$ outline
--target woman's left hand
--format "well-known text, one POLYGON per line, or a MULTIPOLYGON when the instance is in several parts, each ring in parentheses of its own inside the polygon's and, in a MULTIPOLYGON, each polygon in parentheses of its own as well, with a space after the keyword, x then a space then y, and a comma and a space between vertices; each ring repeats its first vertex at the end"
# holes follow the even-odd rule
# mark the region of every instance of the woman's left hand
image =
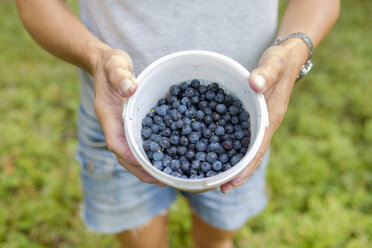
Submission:
POLYGON ((301 67, 307 59, 309 52, 305 43, 300 38, 294 38, 286 41, 277 46, 270 47, 264 52, 256 69, 252 71, 249 80, 249 84, 254 91, 264 94, 268 110, 269 118, 269 126, 266 130, 262 143, 256 155, 247 167, 243 171, 230 181, 220 186, 221 192, 226 193, 235 188, 243 184, 260 164, 270 143, 272 137, 277 129, 280 125, 286 112, 292 89, 293 86, 301 67))

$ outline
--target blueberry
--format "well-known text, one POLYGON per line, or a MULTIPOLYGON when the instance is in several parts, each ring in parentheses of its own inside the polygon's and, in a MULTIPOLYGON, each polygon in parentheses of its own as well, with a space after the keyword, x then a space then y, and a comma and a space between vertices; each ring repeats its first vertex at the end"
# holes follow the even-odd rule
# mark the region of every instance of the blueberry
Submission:
POLYGON ((146 151, 146 154, 149 160, 150 158, 150 161, 153 157, 153 152, 152 151, 148 151, 147 153, 146 151))
POLYGON ((226 126, 227 123, 226 122, 224 119, 219 119, 221 120, 218 120, 217 124, 220 126, 224 126, 222 127, 226 126))
POLYGON ((183 121, 185 125, 191 125, 192 122, 191 119, 190 119, 186 117, 182 119, 184 120, 183 121))
POLYGON ((200 110, 199 109, 196 113, 196 117, 195 115, 197 121, 203 121, 205 116, 205 115, 204 111, 200 110))
POLYGON ((186 154, 185 155, 186 159, 191 160, 195 157, 195 152, 192 150, 187 150, 186 154))
POLYGON ((150 145, 152 141, 150 140, 145 140, 142 145, 143 148, 145 152, 150 151, 150 145))
POLYGON ((160 150, 160 147, 158 143, 153 141, 150 143, 150 151, 155 152, 160 150))
POLYGON ((198 131, 202 130, 202 126, 200 122, 199 121, 195 121, 191 123, 192 130, 194 131, 198 131))
POLYGON ((238 140, 240 140, 244 137, 244 133, 241 129, 240 131, 236 131, 234 134, 234 138, 238 140))
POLYGON ((170 128, 173 122, 173 120, 172 119, 168 119, 164 121, 164 123, 166 126, 166 127, 170 128))
POLYGON ((178 146, 177 149, 177 153, 180 155, 184 155, 187 151, 187 147, 182 146, 178 146))
POLYGON ((239 152, 245 155, 247 152, 247 148, 245 147, 241 147, 239 150, 239 152))
POLYGON ((250 138, 248 137, 244 137, 243 139, 242 137, 241 143, 243 147, 248 147, 250 143, 250 138))
POLYGON ((175 135, 171 135, 170 139, 169 139, 172 144, 177 145, 179 144, 179 140, 180 140, 179 136, 175 135))
POLYGON ((232 166, 236 164, 240 161, 240 157, 236 155, 234 156, 230 159, 230 162, 232 166))
POLYGON ((201 162, 197 160, 193 160, 191 164, 191 168, 195 170, 199 170, 201 163, 201 162))
POLYGON ((222 118, 224 120, 227 122, 231 121, 231 115, 229 114, 224 114, 222 118))
POLYGON ((186 96, 190 98, 191 98, 196 94, 195 89, 191 88, 187 88, 185 91, 185 96, 186 96))
POLYGON ((181 169, 184 173, 188 173, 190 169, 190 162, 186 161, 184 161, 181 165, 181 169))
POLYGON ((171 146, 167 149, 167 153, 171 156, 173 156, 177 155, 177 147, 175 146, 171 146))
POLYGON ((165 167, 163 170, 164 173, 170 175, 172 173, 172 169, 169 167, 165 167))
POLYGON ((164 137, 170 137, 171 135, 171 129, 169 128, 164 128, 166 129, 162 130, 161 135, 164 137))
POLYGON ((183 82, 180 84, 180 88, 183 90, 186 90, 189 86, 187 82, 183 82))
POLYGON ((166 115, 169 109, 168 105, 160 105, 162 106, 158 107, 156 111, 159 115, 164 116, 166 115))
POLYGON ((192 131, 192 129, 190 125, 186 125, 184 126, 183 126, 182 130, 182 134, 185 135, 189 135, 192 131))
POLYGON ((217 102, 213 101, 210 101, 208 105, 208 106, 211 110, 215 110, 217 106, 217 102))
POLYGON ((219 136, 226 134, 225 133, 225 128, 221 126, 218 126, 215 131, 215 134, 219 136))
POLYGON ((197 174, 193 174, 189 173, 191 174, 189 179, 198 179, 198 175, 197 174))
POLYGON ((165 159, 164 158, 164 154, 163 152, 159 150, 160 151, 155 151, 153 154, 153 159, 157 161, 165 159))
POLYGON ((215 101, 219 103, 223 103, 225 98, 223 94, 222 93, 218 93, 215 98, 215 101))
POLYGON ((199 161, 205 161, 206 159, 206 153, 204 152, 197 152, 195 156, 195 159, 199 161))
POLYGON ((214 100, 216 95, 215 92, 214 92, 210 90, 208 90, 205 94, 206 99, 210 101, 213 101, 214 100))
POLYGON ((212 119, 214 122, 218 122, 221 118, 221 115, 218 113, 214 112, 212 115, 212 119))
POLYGON ((209 145, 210 149, 210 151, 214 152, 218 152, 220 148, 220 144, 218 142, 214 142, 209 145))
POLYGON ((196 106, 199 104, 200 100, 201 99, 197 96, 193 96, 191 99, 191 104, 195 105, 196 106))
POLYGON ((225 140, 222 144, 222 145, 225 150, 229 150, 233 148, 233 144, 231 140, 225 140))
POLYGON ((211 177, 216 175, 218 174, 214 171, 212 170, 206 173, 206 177, 211 177))
POLYGON ((212 113, 213 113, 211 109, 207 107, 208 108, 204 108, 203 110, 205 115, 212 115, 212 113))
POLYGON ((190 109, 189 109, 184 113, 185 115, 185 117, 192 119, 194 118, 196 113, 190 109))
POLYGON ((151 126, 152 132, 153 133, 157 134, 159 131, 159 126, 160 125, 154 124, 151 126))
POLYGON ((243 129, 249 129, 250 127, 250 122, 248 121, 243 121, 241 125, 243 129))
POLYGON ((222 168, 222 162, 218 160, 217 159, 214 163, 213 161, 212 167, 214 171, 220 171, 222 168))
POLYGON ((234 140, 233 144, 233 148, 236 150, 239 150, 242 146, 241 145, 241 141, 239 140, 234 140))
POLYGON ((164 137, 162 137, 159 142, 159 144, 161 148, 165 148, 165 149, 170 147, 170 143, 168 138, 164 137))
POLYGON ((234 130, 237 131, 241 131, 242 130, 242 126, 238 124, 234 126, 234 130))
POLYGON ((228 106, 232 105, 233 101, 233 97, 230 95, 226 95, 224 98, 224 104, 228 106))
POLYGON ((206 128, 202 130, 203 136, 205 138, 209 139, 212 135, 212 131, 210 129, 206 128))
POLYGON ((224 171, 225 171, 231 168, 231 164, 229 163, 225 163, 227 164, 223 164, 222 169, 224 171))
POLYGON ((191 132, 188 136, 189 141, 194 144, 197 143, 200 138, 199 134, 196 132, 191 132))
POLYGON ((210 89, 215 92, 218 91, 219 87, 218 83, 214 82, 210 84, 210 89))
POLYGON ((201 108, 202 110, 208 107, 208 102, 206 101, 200 101, 198 106, 200 110, 201 108))
POLYGON ((178 111, 182 113, 185 113, 187 109, 188 108, 184 105, 179 105, 177 108, 178 111))
POLYGON ((207 127, 213 132, 216 130, 217 126, 215 123, 212 123, 207 127))
POLYGON ((195 150, 195 144, 194 143, 190 143, 188 146, 188 149, 191 150, 195 150))
POLYGON ((188 146, 189 142, 188 138, 185 136, 181 136, 179 143, 181 146, 188 146))
POLYGON ((234 125, 228 124, 223 128, 225 128, 225 132, 228 133, 233 133, 234 131, 234 127, 232 126, 234 125))
POLYGON ((200 85, 199 89, 199 93, 204 95, 207 91, 207 87, 204 85, 200 85))
POLYGON ((158 126, 160 131, 163 131, 166 127, 165 123, 160 123, 158 126))
POLYGON ((175 171, 179 170, 181 165, 180 161, 178 160, 172 160, 171 165, 172 170, 175 171))
POLYGON ((151 117, 145 117, 142 121, 142 126, 145 127, 151 127, 153 123, 153 121, 151 117))
POLYGON ((193 79, 190 84, 192 88, 193 87, 195 89, 199 89, 200 85, 200 81, 196 79, 193 79))
POLYGON ((238 99, 235 99, 233 103, 233 105, 239 108, 242 106, 242 102, 238 99))
POLYGON ((239 122, 239 118, 237 116, 233 116, 231 119, 231 123, 234 125, 238 124, 239 122))
POLYGON ((230 148, 229 152, 228 150, 226 154, 231 158, 236 155, 236 150, 232 148, 231 150, 230 148))
POLYGON ((150 139, 155 142, 159 142, 161 138, 161 136, 157 134, 152 134, 150 139))
POLYGON ((226 110, 226 106, 223 104, 218 104, 216 107, 216 111, 221 114, 222 112, 223 114, 226 110))
POLYGON ((162 171, 164 168, 163 164, 161 160, 158 160, 154 162, 154 167, 157 168, 157 169, 162 171))
POLYGON ((219 157, 219 159, 223 164, 228 162, 229 158, 227 155, 228 154, 220 154, 219 157))
POLYGON ((146 117, 150 117, 151 118, 155 117, 155 111, 151 111, 147 113, 146 116, 146 117))
POLYGON ((244 129, 243 132, 244 132, 244 136, 246 137, 250 137, 251 135, 251 133, 249 129, 244 129))
POLYGON ((201 171, 204 173, 208 173, 211 169, 212 167, 210 163, 206 162, 202 162, 201 166, 200 167, 201 171))
POLYGON ((165 156, 162 162, 163 162, 163 166, 168 167, 172 166, 171 165, 171 161, 172 161, 171 157, 167 156, 165 156))
POLYGON ((239 108, 233 105, 229 107, 228 110, 229 114, 233 116, 237 115, 239 112, 239 108))
POLYGON ((147 127, 144 127, 141 131, 141 135, 146 139, 150 137, 152 135, 152 131, 151 128, 147 127))
POLYGON ((241 112, 240 117, 239 115, 240 120, 245 121, 247 121, 249 119, 250 115, 247 111, 243 110, 245 111, 241 112))
POLYGON ((211 163, 212 163, 217 160, 217 154, 214 152, 209 152, 206 157, 206 160, 211 163))
POLYGON ((181 94, 181 88, 177 85, 172 85, 169 90, 171 96, 177 96, 181 94))
POLYGON ((199 152, 203 152, 207 149, 207 145, 206 143, 202 141, 199 141, 196 143, 195 150, 199 152))
POLYGON ((181 100, 182 104, 186 106, 188 106, 192 103, 191 102, 190 98, 186 97, 183 97, 181 100))
POLYGON ((219 143, 220 139, 218 136, 214 135, 213 135, 209 138, 209 142, 212 143, 216 142, 219 143))
POLYGON ((163 117, 162 117, 158 115, 157 114, 154 118, 154 120, 155 124, 159 124, 163 122, 163 117))

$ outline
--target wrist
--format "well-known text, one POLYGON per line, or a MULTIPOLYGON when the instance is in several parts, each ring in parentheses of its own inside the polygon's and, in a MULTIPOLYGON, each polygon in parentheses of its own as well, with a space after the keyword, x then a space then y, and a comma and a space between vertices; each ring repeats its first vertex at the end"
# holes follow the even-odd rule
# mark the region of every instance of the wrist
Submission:
POLYGON ((309 55, 310 49, 302 39, 297 37, 293 37, 293 38, 286 40, 279 44, 279 46, 286 48, 288 52, 288 55, 293 62, 300 68, 306 61, 308 58, 309 60, 309 55))
POLYGON ((92 75, 94 75, 99 61, 103 56, 103 55, 107 50, 111 50, 112 48, 109 46, 103 43, 92 42, 88 41, 87 46, 88 53, 87 56, 87 61, 88 67, 87 65, 88 72, 92 75))

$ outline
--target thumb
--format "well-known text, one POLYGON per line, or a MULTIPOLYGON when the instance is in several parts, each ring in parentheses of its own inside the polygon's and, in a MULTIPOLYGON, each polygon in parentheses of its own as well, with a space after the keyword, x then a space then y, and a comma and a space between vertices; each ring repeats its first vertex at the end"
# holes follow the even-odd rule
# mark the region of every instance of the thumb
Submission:
POLYGON ((104 66, 104 70, 108 81, 111 86, 116 89, 117 92, 123 97, 128 97, 132 95, 135 91, 137 87, 137 82, 134 74, 132 69, 133 67, 132 61, 119 55, 113 55, 104 66))
POLYGON ((259 65, 256 69, 251 72, 249 79, 249 84, 253 90, 259 93, 264 93, 268 89, 278 82, 283 73, 284 67, 284 60, 280 56, 264 55, 261 59, 259 65))

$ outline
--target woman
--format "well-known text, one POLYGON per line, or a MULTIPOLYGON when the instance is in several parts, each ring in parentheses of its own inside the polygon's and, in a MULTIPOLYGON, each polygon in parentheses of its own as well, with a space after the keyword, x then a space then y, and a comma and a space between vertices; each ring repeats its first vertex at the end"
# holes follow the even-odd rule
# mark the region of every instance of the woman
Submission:
POLYGON ((340 0, 290 0, 278 32, 277 31, 278 0, 235 1, 217 0, 166 1, 120 0, 103 1, 97 0, 80 0, 81 21, 70 11, 66 3, 60 0, 17 0, 20 15, 28 31, 41 46, 54 55, 81 68, 80 75, 82 84, 79 123, 79 146, 78 157, 82 167, 82 179, 84 190, 84 218, 88 227, 103 233, 115 233, 124 247, 167 247, 166 226, 167 210, 176 197, 175 189, 166 187, 143 170, 130 152, 124 135, 121 117, 123 101, 136 92, 136 75, 155 59, 176 51, 194 49, 215 51, 233 58, 252 71, 248 82, 253 90, 264 93, 268 108, 270 125, 266 132, 262 145, 257 155, 244 171, 231 181, 221 186, 220 190, 199 194, 182 193, 191 203, 193 223, 192 233, 196 247, 232 247, 233 234, 252 216, 262 211, 266 204, 264 189, 264 175, 268 155, 265 155, 272 136, 280 124, 286 111, 292 88, 300 72, 302 77, 310 67, 302 68, 311 55, 311 44, 316 47, 334 24, 338 16, 340 0), (281 39, 272 47, 275 36, 281 39))

